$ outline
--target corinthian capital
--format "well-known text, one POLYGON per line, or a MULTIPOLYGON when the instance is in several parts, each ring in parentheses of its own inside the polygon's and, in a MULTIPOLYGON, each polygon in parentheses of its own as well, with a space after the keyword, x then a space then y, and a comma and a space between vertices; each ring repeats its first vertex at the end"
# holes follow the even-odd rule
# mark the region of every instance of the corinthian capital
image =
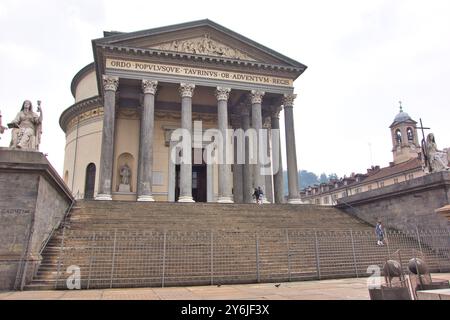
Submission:
POLYGON ((105 75, 103 75, 103 86, 105 91, 116 91, 118 87, 119 83, 119 78, 117 77, 105 75))
POLYGON ((251 103, 254 104, 260 104, 262 103, 262 99, 265 93, 266 92, 262 91, 252 90, 250 95, 251 103))
POLYGON ((144 80, 146 79, 142 80, 142 89, 144 94, 150 94, 155 95, 157 90, 158 81, 150 80, 144 80))
POLYGON ((192 98, 195 87, 195 84, 181 83, 180 86, 179 90, 181 97, 187 97, 192 98))
POLYGON ((223 100, 227 101, 229 97, 229 94, 231 90, 231 88, 229 88, 217 87, 215 94, 218 101, 223 100))
POLYGON ((297 96, 296 94, 284 94, 283 101, 284 108, 285 107, 293 107, 294 101, 297 96))
POLYGON ((278 118, 279 120, 281 109, 282 111, 282 106, 274 106, 274 105, 270 107, 271 117, 274 118, 278 118))

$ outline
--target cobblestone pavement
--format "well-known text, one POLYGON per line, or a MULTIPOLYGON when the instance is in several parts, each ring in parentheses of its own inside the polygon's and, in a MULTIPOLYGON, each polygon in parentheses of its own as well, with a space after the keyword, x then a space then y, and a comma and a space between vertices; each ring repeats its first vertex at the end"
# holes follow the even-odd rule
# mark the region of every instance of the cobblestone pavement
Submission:
MULTIPOLYGON (((293 282, 277 284, 255 284, 235 285, 209 286, 154 288, 119 289, 89 290, 44 291, 0 292, 0 300, 248 300, 369 300, 367 285, 368 278, 360 278, 358 279, 346 279, 315 281, 293 282)), ((450 280, 450 273, 432 275, 434 278, 450 280)))

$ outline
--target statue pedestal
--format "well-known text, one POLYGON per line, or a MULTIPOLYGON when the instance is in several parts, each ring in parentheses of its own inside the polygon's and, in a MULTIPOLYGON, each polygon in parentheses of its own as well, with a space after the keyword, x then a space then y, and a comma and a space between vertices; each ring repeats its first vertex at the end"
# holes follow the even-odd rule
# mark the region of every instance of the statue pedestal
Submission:
POLYGON ((436 213, 439 214, 445 218, 450 222, 450 205, 447 205, 443 207, 435 210, 436 213))
POLYGON ((16 150, 8 148, 0 148, 0 263, 1 267, 0 274, 0 291, 18 289, 29 283, 42 258, 40 254, 41 248, 53 228, 59 225, 68 207, 73 200, 73 196, 63 180, 41 152, 16 150))
POLYGON ((130 185, 126 184, 120 184, 118 190, 118 192, 130 193, 131 192, 131 188, 130 185))

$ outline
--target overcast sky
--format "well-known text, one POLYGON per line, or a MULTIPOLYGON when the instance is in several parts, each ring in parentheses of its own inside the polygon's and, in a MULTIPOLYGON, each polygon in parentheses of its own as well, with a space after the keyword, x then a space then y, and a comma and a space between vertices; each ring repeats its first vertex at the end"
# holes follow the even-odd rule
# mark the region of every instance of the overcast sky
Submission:
MULTIPOLYGON (((75 102, 69 89, 72 78, 83 67, 93 61, 91 39, 102 37, 104 29, 129 32, 208 18, 226 27, 308 66, 307 70, 294 84, 298 97, 294 106, 297 151, 299 168, 315 172, 334 172, 341 176, 364 171, 373 164, 385 166, 392 160, 392 148, 389 127, 399 110, 398 101, 403 101, 404 110, 417 121, 422 118, 425 125, 433 129, 439 149, 450 147, 450 0, 389 0, 241 1, 152 1, 44 0, 36 1, 0 0, 0 106, 4 125, 15 117, 24 99, 42 100, 45 120, 41 148, 61 175, 63 168, 65 138, 58 122, 60 114, 75 102)), ((9 131, 1 137, 0 146, 9 146, 10 135, 9 131)))

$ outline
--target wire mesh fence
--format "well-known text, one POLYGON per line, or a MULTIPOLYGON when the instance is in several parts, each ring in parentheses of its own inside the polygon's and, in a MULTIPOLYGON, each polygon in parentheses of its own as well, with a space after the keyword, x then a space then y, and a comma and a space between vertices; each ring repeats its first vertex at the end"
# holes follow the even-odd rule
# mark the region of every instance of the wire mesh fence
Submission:
POLYGON ((78 277, 80 289, 135 287, 157 287, 187 285, 194 285, 294 281, 369 276, 368 267, 378 265, 381 269, 386 259, 403 260, 402 265, 407 266, 408 260, 419 255, 427 262, 432 272, 450 272, 450 235, 448 230, 406 231, 387 231, 384 246, 379 246, 373 232, 359 231, 274 230, 262 232, 234 232, 212 231, 185 232, 171 231, 94 231, 64 230, 49 245, 38 273, 35 279, 52 282, 55 288, 66 289, 69 282, 78 277), (78 270, 78 274, 73 273, 74 268, 78 270))

